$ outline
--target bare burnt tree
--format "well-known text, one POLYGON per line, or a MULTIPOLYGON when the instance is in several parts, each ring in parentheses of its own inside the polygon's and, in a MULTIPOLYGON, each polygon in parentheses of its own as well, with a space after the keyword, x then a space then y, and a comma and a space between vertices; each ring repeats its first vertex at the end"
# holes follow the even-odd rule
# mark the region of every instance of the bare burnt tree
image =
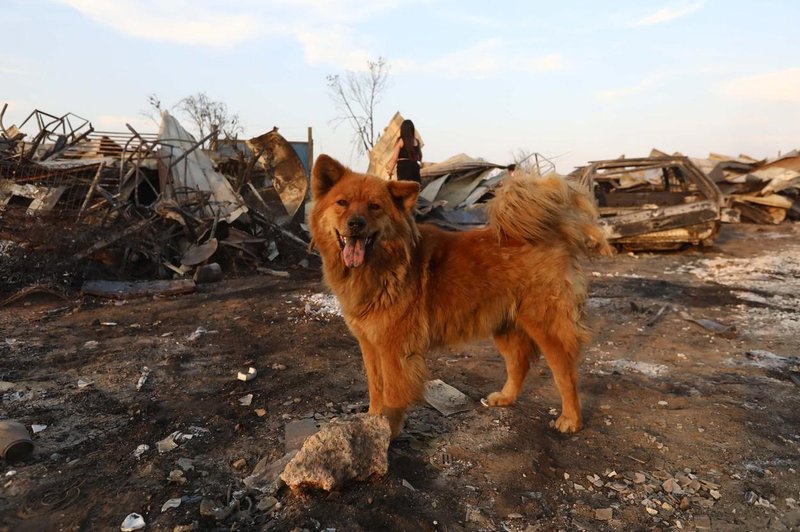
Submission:
MULTIPOLYGON (((238 114, 231 114, 225 103, 211 100, 205 93, 198 93, 183 98, 174 106, 192 121, 199 135, 198 139, 204 138, 215 129, 220 134, 227 138, 236 138, 243 131, 238 114)), ((147 98, 148 108, 140 112, 143 116, 150 118, 156 124, 160 124, 160 114, 163 109, 161 99, 153 92, 147 98)), ((203 147, 208 147, 209 141, 205 141, 203 147)), ((210 142, 216 140, 216 135, 210 142)))
MULTIPOLYGON (((199 139, 203 139, 214 130, 228 138, 235 138, 243 131, 238 114, 229 113, 226 103, 211 100, 205 93, 199 93, 185 97, 178 102, 175 106, 187 116, 194 124, 199 134, 199 139)), ((204 143, 203 147, 207 147, 208 143, 204 143)))
POLYGON ((145 109, 140 111, 140 115, 144 117, 149 118, 154 124, 158 125, 160 122, 160 115, 162 108, 160 98, 154 93, 148 94, 147 101, 148 107, 145 109))
POLYGON ((341 75, 337 74, 327 76, 329 94, 336 107, 338 114, 331 122, 337 125, 345 122, 349 124, 354 131, 353 142, 360 153, 367 153, 374 145, 376 138, 374 119, 375 109, 386 90, 390 68, 388 62, 383 58, 379 57, 376 61, 367 60, 367 70, 358 72, 348 71, 341 75))

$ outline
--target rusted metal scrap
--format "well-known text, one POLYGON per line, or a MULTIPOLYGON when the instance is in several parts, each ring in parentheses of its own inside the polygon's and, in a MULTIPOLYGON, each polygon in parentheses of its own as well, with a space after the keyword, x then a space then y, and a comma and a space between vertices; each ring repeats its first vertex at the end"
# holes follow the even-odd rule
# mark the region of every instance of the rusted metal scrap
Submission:
POLYGON ((6 139, 14 140, 13 149, 17 158, 24 161, 44 161, 56 158, 73 146, 85 140, 94 130, 91 123, 86 119, 72 113, 56 116, 37 109, 31 112, 28 116, 19 126, 13 125, 7 128, 2 124, 2 119, 8 104, 4 104, 3 108, 0 112, 0 136, 6 139), (29 123, 39 129, 30 141, 24 141, 25 135, 20 132, 29 123))
POLYGON ((305 201, 308 190, 308 181, 303 163, 289 142, 278 133, 278 127, 264 134, 246 141, 248 145, 254 153, 259 154, 256 158, 272 181, 272 185, 277 192, 290 218, 294 216, 305 201))

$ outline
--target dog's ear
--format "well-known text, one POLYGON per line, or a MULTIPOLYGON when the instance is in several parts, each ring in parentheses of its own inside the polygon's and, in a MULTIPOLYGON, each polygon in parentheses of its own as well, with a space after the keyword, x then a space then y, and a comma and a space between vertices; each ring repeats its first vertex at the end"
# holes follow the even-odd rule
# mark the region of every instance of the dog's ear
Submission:
POLYGON ((420 185, 414 181, 393 180, 386 183, 388 189, 396 204, 405 212, 410 212, 416 203, 417 197, 420 191, 420 185))
POLYGON ((341 178, 346 173, 347 169, 340 163, 331 157, 325 154, 321 154, 317 158, 314 164, 312 172, 312 194, 315 199, 324 196, 341 178))

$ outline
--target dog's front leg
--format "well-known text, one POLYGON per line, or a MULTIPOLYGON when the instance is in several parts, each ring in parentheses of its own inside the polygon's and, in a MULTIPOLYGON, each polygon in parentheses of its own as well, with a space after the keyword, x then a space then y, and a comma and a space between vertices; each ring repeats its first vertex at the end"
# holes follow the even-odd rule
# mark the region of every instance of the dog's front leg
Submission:
POLYGON ((384 346, 388 349, 382 353, 381 366, 383 389, 383 413, 389 420, 392 430, 392 437, 396 437, 402 429, 405 412, 407 408, 421 397, 427 373, 427 368, 424 357, 420 354, 408 353, 398 350, 396 346, 384 346))
POLYGON ((358 338, 367 378, 369 397, 369 414, 375 415, 379 415, 383 413, 383 377, 381 369, 381 362, 379 354, 376 348, 365 339, 358 338))
POLYGON ((405 414, 407 407, 384 407, 383 412, 382 412, 389 422, 391 430, 391 438, 394 439, 399 435, 403 427, 405 414))
POLYGON ((384 415, 388 420, 390 425, 392 438, 397 437, 402 430, 404 417, 407 405, 398 406, 395 388, 397 384, 398 373, 396 368, 392 368, 393 364, 384 364, 379 350, 365 339, 359 339, 359 343, 362 353, 368 384, 369 397, 370 401, 368 413, 372 415, 384 415), (392 406, 387 406, 386 400, 392 401, 392 406), (389 389, 385 389, 384 382, 389 389), (386 399, 384 394, 389 395, 386 399))

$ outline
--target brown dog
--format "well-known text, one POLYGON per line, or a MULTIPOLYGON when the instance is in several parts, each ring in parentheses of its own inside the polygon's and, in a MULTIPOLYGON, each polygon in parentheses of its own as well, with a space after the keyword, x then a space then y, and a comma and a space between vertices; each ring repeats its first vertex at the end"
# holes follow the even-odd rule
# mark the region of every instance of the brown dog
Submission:
POLYGON ((489 227, 460 233, 446 232, 429 225, 416 225, 412 213, 420 188, 415 182, 389 181, 351 171, 327 155, 318 156, 312 172, 313 209, 310 218, 311 233, 322 258, 324 278, 340 302, 346 322, 359 342, 367 374, 371 414, 388 416, 395 437, 401 430, 405 409, 420 397, 427 372, 424 355, 430 348, 492 336, 506 363, 507 379, 502 389, 487 396, 489 406, 507 406, 515 403, 532 360, 543 352, 561 396, 562 412, 554 425, 560 432, 575 432, 581 428, 580 407, 576 388, 577 366, 581 348, 589 335, 581 321, 587 285, 579 260, 591 250, 608 251, 608 246, 595 222, 596 210, 585 194, 559 177, 537 178, 514 177, 506 179, 489 205, 489 227))

